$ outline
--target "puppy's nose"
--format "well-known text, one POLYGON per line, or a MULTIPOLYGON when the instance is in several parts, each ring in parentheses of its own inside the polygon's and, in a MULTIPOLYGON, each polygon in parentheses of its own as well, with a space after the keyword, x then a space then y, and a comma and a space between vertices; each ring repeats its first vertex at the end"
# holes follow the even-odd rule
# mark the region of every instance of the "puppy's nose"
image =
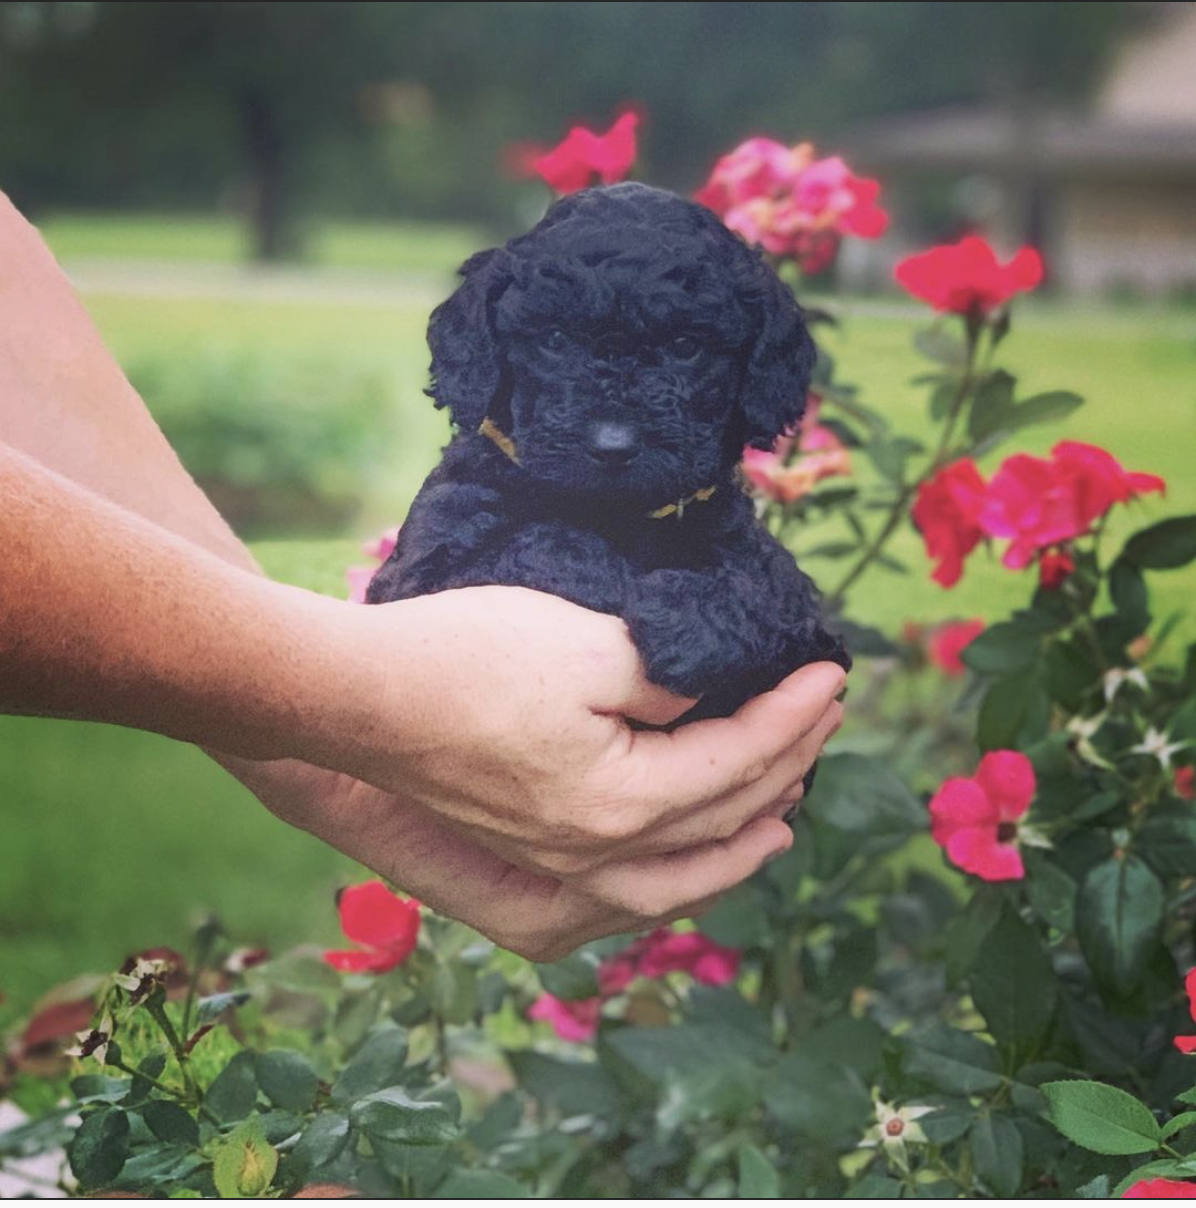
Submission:
POLYGON ((636 433, 630 425, 607 421, 591 424, 588 434, 588 449, 591 457, 604 464, 614 466, 626 464, 636 453, 636 433))

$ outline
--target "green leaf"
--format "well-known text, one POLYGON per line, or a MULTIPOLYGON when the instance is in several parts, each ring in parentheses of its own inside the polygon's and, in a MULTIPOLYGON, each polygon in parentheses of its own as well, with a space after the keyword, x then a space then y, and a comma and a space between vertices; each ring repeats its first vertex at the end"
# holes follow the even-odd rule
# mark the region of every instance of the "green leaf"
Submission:
POLYGON ((1180 877, 1191 874, 1196 867, 1196 812, 1189 807, 1176 810, 1156 812, 1148 818, 1134 841, 1134 851, 1161 877, 1180 877))
POLYGON ((1109 586, 1110 596, 1118 615, 1125 623, 1134 636, 1143 633, 1150 624, 1149 595, 1142 571, 1135 563, 1124 557, 1119 557, 1112 566, 1109 573, 1109 586))
POLYGON ((257 1084, 255 1070, 255 1053, 243 1051, 234 1055, 209 1088, 204 1099, 205 1106, 220 1122, 231 1123, 245 1119, 253 1109, 257 1098, 257 1084))
POLYGON ((302 1132, 288 1161, 296 1163, 305 1172, 334 1161, 344 1149, 350 1137, 350 1123, 347 1115, 333 1111, 326 1111, 316 1116, 302 1132))
POLYGON ((922 452, 924 447, 918 442, 904 437, 877 438, 864 445, 863 452, 870 458, 880 475, 894 484, 899 484, 904 481, 906 461, 910 455, 922 452))
POLYGON ((1052 860, 1031 849, 1022 851, 1027 872, 1025 886, 1030 905, 1035 914, 1053 928, 1069 934, 1074 928, 1077 884, 1067 872, 1052 860))
POLYGON ((436 1189, 432 1197, 463 1200, 509 1198, 532 1198, 533 1191, 502 1172, 484 1169, 460 1169, 451 1173, 436 1189))
POLYGON ((429 984, 429 996, 434 1011, 444 1023, 463 1025, 472 1021, 479 1009, 477 970, 461 960, 446 959, 439 962, 429 984))
POLYGON ((702 934, 722 945, 742 948, 755 945, 769 936, 769 919, 762 895, 752 882, 745 882, 719 899, 698 921, 698 927, 702 934))
POLYGON ((780 1198, 780 1180, 777 1170, 765 1155, 754 1145, 746 1144, 741 1146, 738 1152, 738 1177, 737 1190, 739 1199, 780 1198))
POLYGON ((942 1091, 971 1095, 994 1089, 1001 1085, 1002 1077, 998 1071, 996 1050, 973 1035, 937 1022, 907 1034, 904 1038, 904 1069, 910 1075, 942 1091))
POLYGON ((800 1137, 820 1145, 837 1145, 860 1134, 875 1117, 873 1102, 862 1080, 851 1068, 798 1054, 789 1054, 778 1061, 769 1072, 769 1081, 763 1100, 765 1108, 774 1119, 800 1137))
POLYGON ((100 1188, 112 1182, 124 1166, 129 1153, 130 1122, 127 1114, 119 1108, 105 1107, 85 1116, 67 1148, 67 1152, 71 1170, 84 1190, 100 1188))
POLYGON ((537 963, 535 967, 543 988, 558 999, 569 1000, 589 998, 598 995, 597 966, 594 960, 582 953, 575 954, 550 964, 537 963))
POLYGON ((1185 566, 1196 559, 1196 514, 1164 520, 1133 535, 1126 544, 1120 556, 1142 568, 1156 570, 1173 569, 1185 566))
POLYGON ((358 1099, 350 1109, 351 1121, 372 1138, 418 1145, 432 1145, 448 1143, 455 1137, 458 1130, 449 1111, 443 1103, 415 1100, 401 1087, 391 1086, 358 1099))
POLYGON ((985 885, 975 892, 962 910, 948 926, 946 934, 945 969, 948 987, 955 987, 974 966, 984 939, 1000 919, 1004 908, 1005 894, 998 886, 985 885))
POLYGON ((973 441, 979 441, 1008 426, 1012 408, 1015 379, 1004 370, 997 370, 987 376, 975 391, 968 415, 968 432, 973 441))
POLYGON ((245 1121, 219 1143, 213 1158, 213 1174, 216 1188, 222 1198, 260 1198, 269 1187, 278 1168, 278 1153, 268 1144, 255 1121, 245 1121))
POLYGON ((242 991, 215 994, 198 999, 197 1003, 194 1023, 196 1027, 212 1022, 225 1011, 242 1004, 249 1000, 250 996, 248 992, 242 991))
POLYGON ((126 1108, 137 1106, 150 1098, 154 1089, 150 1079, 159 1079, 167 1063, 167 1055, 163 1050, 150 1054, 137 1064, 138 1074, 132 1078, 128 1093, 123 1102, 126 1108))
POLYGON ((973 1000, 988 1024, 988 1029, 998 1042, 1012 1046, 1031 1046, 1048 1029, 1055 1007, 1054 970, 1035 929, 1023 921, 1013 909, 1007 908, 982 943, 978 959, 970 977, 973 1000))
POLYGON ((970 1129, 976 1120, 976 1110, 968 1105, 941 1108, 919 1118, 917 1122, 930 1142, 937 1145, 943 1145, 957 1139, 970 1129))
POLYGON ((1021 1184, 1023 1161, 1023 1142, 1017 1128, 1009 1118, 1001 1115, 985 1114, 978 1119, 972 1129, 970 1139, 975 1172, 998 1197, 1009 1198, 1015 1195, 1021 1184))
POLYGON ((1187 1128, 1196 1125, 1196 1111, 1182 1113, 1169 1121, 1162 1127, 1162 1138, 1166 1139, 1187 1128))
POLYGON ((617 1119, 623 1112, 623 1097, 613 1076, 604 1065, 591 1062, 566 1061, 530 1050, 521 1050, 506 1054, 520 1087, 545 1109, 559 1113, 563 1117, 591 1114, 605 1120, 617 1119))
POLYGON ((269 1100, 278 1107, 295 1112, 304 1112, 312 1106, 318 1086, 318 1076, 304 1056, 292 1050, 273 1050, 256 1056, 256 1072, 257 1084, 269 1100))
POLYGON ((978 723, 977 741, 982 750, 1021 749, 1041 740, 1047 734, 1050 718, 1050 700, 1044 688, 1040 670, 1028 670, 1013 673, 993 682, 981 705, 978 723))
POLYGON ((1157 877, 1143 861, 1134 855, 1115 856, 1091 868, 1082 883, 1077 900, 1077 934, 1081 948, 1103 990, 1115 997, 1124 997, 1133 993, 1142 980, 1152 953, 1158 942, 1165 908, 1165 892, 1157 877))
POLYGON ((100 1074, 85 1074, 73 1079, 70 1084, 71 1089, 76 1098, 83 1103, 100 1101, 114 1103, 128 1096, 132 1089, 132 1080, 128 1078, 113 1078, 100 1074))
POLYGON ((1180 1102, 1196 1106, 1196 1086, 1190 1090, 1177 1094, 1174 1098, 1180 1102))
POLYGON ((1057 421, 1065 418, 1084 404, 1083 397, 1068 391, 1052 391, 1038 394, 1024 400, 1014 406, 1007 417, 1007 425, 1012 431, 1033 425, 1057 421))
POLYGON ((146 1124, 155 1137, 164 1142, 177 1143, 194 1147, 199 1145, 199 1130, 197 1122, 182 1106, 172 1101, 161 1099, 155 1099, 146 1103, 141 1112, 146 1124))
POLYGON ((1105 1199, 1110 1198, 1110 1180, 1108 1175, 1101 1174, 1082 1186, 1076 1189, 1076 1195, 1080 1198, 1105 1199))
POLYGON ((1016 622, 1001 622, 984 630, 963 649, 960 656, 965 665, 978 673, 997 676, 1034 666, 1042 656, 1042 637, 1039 631, 1020 625, 1016 622))
POLYGON ((936 378, 936 385, 930 396, 928 405, 931 420, 936 424, 946 419, 959 390, 959 384, 953 380, 940 381, 936 378))
POLYGON ((903 837, 926 828, 926 812, 901 778, 882 761, 852 753, 824 756, 820 761, 818 779, 806 809, 808 815, 823 824, 859 837, 866 842, 895 836, 903 837))
POLYGON ((389 1025, 384 1025, 369 1035, 333 1084, 331 1095, 332 1101, 339 1104, 347 1104, 371 1093, 396 1084, 401 1080, 407 1057, 407 1035, 404 1029, 389 1025))
POLYGON ((901 1198, 902 1192, 902 1184, 896 1179, 878 1175, 867 1175, 857 1183, 853 1184, 843 1193, 845 1198, 859 1198, 897 1200, 901 1198))
POLYGON ((1126 1155, 1151 1152, 1157 1148, 1161 1139, 1161 1131, 1151 1111, 1131 1095, 1117 1088, 1090 1081, 1061 1081, 1044 1084, 1041 1089, 1048 1102, 1050 1119, 1063 1135, 1084 1148, 1106 1155, 1126 1155))

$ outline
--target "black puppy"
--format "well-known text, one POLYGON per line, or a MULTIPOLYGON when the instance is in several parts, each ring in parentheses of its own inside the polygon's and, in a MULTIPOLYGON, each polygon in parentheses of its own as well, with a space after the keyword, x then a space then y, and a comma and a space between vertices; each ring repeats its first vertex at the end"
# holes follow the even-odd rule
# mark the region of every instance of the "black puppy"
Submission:
POLYGON ((459 431, 413 504, 394 552, 369 585, 368 601, 378 603, 475 585, 502 584, 538 589, 625 620, 651 680, 679 694, 703 698, 684 719, 725 715, 804 664, 824 659, 851 666, 843 646, 821 624, 814 588, 786 550, 761 528, 735 471, 745 444, 765 449, 802 414, 815 351, 796 302, 764 261, 705 208, 644 185, 589 189, 559 202, 530 233, 471 258, 460 271, 464 282, 431 318, 432 398, 450 412, 459 431))

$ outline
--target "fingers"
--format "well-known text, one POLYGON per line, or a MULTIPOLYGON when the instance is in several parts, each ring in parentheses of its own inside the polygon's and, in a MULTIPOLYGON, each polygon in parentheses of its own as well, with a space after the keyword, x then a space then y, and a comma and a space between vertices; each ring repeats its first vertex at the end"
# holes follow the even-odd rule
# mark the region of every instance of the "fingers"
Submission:
POLYGON ((655 855, 729 837, 756 816, 767 812, 781 817, 803 796, 803 780, 827 741, 838 729, 842 720, 842 706, 832 700, 813 726, 777 758, 755 780, 728 794, 722 800, 709 803, 680 817, 667 818, 648 828, 623 848, 630 855, 655 855))
POLYGON ((731 717, 694 722, 670 733, 642 732, 634 734, 629 755, 629 774, 640 790, 637 796, 645 818, 668 818, 701 809, 713 801, 731 797, 758 783, 787 752, 818 726, 845 682, 845 673, 834 663, 815 663, 800 669, 771 691, 752 699, 731 717))
POLYGON ((601 867, 571 880, 571 886, 645 921, 692 910, 694 904, 722 893, 753 874, 767 859, 785 853, 794 842, 791 830, 775 818, 765 817, 749 823, 728 839, 658 856, 643 857, 601 867))

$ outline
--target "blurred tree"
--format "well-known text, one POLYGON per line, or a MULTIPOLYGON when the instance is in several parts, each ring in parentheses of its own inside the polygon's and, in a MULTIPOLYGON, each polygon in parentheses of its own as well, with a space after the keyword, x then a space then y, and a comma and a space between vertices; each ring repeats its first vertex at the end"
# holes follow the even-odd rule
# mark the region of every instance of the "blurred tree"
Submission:
POLYGON ((279 256, 294 247, 297 218, 307 211, 497 218, 510 202, 496 171, 500 149, 514 139, 556 140, 572 119, 604 124, 629 99, 647 109, 643 159, 652 179, 684 190, 697 185, 717 154, 750 133, 825 139, 853 121, 896 110, 970 100, 1070 102, 1086 95, 1129 22, 1152 6, 1127 3, 938 3, 930 2, 672 3, 218 3, 184 0, 167 5, 110 0, 98 3, 0 2, 0 178, 25 204, 176 205, 208 209, 235 187, 252 222, 258 256, 279 256))

